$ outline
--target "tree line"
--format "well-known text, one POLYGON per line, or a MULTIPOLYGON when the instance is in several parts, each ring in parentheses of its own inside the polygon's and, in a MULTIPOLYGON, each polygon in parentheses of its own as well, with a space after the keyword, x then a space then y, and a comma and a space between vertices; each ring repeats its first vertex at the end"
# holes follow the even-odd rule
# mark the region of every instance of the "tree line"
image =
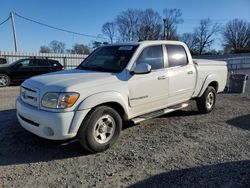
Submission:
POLYGON ((112 43, 118 41, 125 42, 147 40, 157 40, 161 39, 170 40, 179 40, 185 42, 188 46, 193 54, 202 54, 217 53, 212 48, 216 40, 219 40, 224 48, 223 54, 224 53, 250 52, 250 23, 241 19, 234 19, 229 21, 224 25, 215 24, 210 18, 201 19, 197 25, 193 30, 193 32, 187 33, 179 34, 177 30, 178 26, 183 23, 182 13, 180 9, 163 9, 163 17, 156 11, 150 8, 145 10, 137 9, 129 9, 118 14, 114 20, 110 22, 106 22, 102 27, 102 33, 109 38, 109 42, 112 43))
POLYGON ((47 46, 45 45, 40 46, 40 48, 39 52, 42 53, 63 53, 80 54, 89 54, 90 52, 90 48, 87 46, 83 44, 74 44, 72 47, 72 49, 66 49, 66 44, 63 42, 55 40, 52 40, 47 46))
POLYGON ((150 8, 146 9, 128 9, 119 13, 113 21, 107 22, 102 25, 102 32, 107 38, 109 42, 92 41, 91 47, 83 44, 76 44, 72 46, 72 49, 66 49, 65 43, 58 41, 51 41, 48 46, 40 46, 40 52, 45 53, 62 53, 85 54, 89 54, 91 48, 95 48, 108 43, 141 41, 146 40, 177 40, 185 42, 193 55, 227 53, 233 53, 250 52, 250 23, 241 19, 234 19, 229 21, 224 25, 219 25, 208 18, 200 20, 198 24, 194 27, 193 32, 178 34, 178 26, 186 21, 182 17, 182 13, 180 9, 163 9, 163 16, 158 12, 150 8), (223 47, 223 51, 218 52, 213 49, 216 40, 220 41, 223 47))

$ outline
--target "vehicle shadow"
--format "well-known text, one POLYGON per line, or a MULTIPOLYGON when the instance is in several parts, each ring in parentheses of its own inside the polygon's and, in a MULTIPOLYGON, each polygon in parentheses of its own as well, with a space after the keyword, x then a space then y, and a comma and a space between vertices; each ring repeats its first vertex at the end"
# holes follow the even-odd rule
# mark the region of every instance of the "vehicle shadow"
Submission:
POLYGON ((159 117, 168 117, 183 116, 191 116, 200 115, 202 114, 195 110, 178 110, 164 115, 159 117))
POLYGON ((247 115, 239 116, 231 119, 225 122, 233 126, 241 128, 241 129, 250 130, 250 114, 247 115))
POLYGON ((21 127, 16 117, 16 110, 12 109, 13 110, 8 110, 0 111, 0 162, 0 166, 1 166, 30 163, 48 161, 60 159, 70 158, 80 156, 87 155, 90 153, 82 149, 79 143, 74 140, 60 141, 52 141, 40 138, 30 133, 21 127))
MULTIPOLYGON (((176 117, 185 116, 189 116, 202 115, 197 111, 193 110, 187 111, 182 110, 178 110, 167 114, 165 114, 154 118, 163 118, 176 117)), ((123 130, 130 128, 133 128, 131 127, 136 126, 136 124, 135 124, 131 121, 127 122, 123 122, 123 130)), ((154 119, 153 117, 152 119, 154 119)))
POLYGON ((237 161, 217 164, 213 165, 203 166, 185 169, 170 171, 171 172, 162 173, 136 183, 129 188, 146 187, 204 187, 250 187, 250 160, 246 160, 244 161, 237 161))

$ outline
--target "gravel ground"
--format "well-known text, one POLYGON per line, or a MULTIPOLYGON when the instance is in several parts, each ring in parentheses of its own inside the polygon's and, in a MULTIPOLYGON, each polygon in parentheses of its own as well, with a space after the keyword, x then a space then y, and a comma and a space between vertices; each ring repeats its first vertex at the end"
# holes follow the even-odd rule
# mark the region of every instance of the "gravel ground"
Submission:
POLYGON ((157 118, 152 119, 135 126, 126 126, 122 132, 120 139, 112 148, 102 153, 90 154, 82 150, 79 144, 74 140, 61 142, 43 140, 33 135, 21 128, 15 116, 14 99, 19 91, 19 87, 0 88, 0 187, 100 187, 123 187, 127 186, 136 187, 239 187, 250 187, 250 92, 243 94, 219 94, 216 107, 212 113, 204 115, 197 114, 194 103, 186 111, 179 111, 157 118))

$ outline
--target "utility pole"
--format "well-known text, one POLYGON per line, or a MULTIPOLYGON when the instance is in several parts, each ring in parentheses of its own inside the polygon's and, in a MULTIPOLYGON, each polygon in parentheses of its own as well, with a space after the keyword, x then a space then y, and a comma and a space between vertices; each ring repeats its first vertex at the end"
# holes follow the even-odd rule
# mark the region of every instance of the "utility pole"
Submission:
POLYGON ((16 29, 15 24, 13 11, 12 13, 11 11, 10 16, 12 23, 13 34, 14 40, 15 52, 19 51, 18 50, 17 41, 16 33, 16 29))

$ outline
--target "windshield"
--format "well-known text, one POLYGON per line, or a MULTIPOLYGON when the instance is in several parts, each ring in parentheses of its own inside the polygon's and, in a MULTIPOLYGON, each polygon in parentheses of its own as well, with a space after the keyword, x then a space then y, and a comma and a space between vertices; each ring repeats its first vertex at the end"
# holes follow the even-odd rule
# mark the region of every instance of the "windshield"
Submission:
POLYGON ((96 71, 111 72, 120 72, 126 67, 128 63, 138 46, 139 45, 117 45, 115 46, 107 46, 101 47, 97 49, 87 58, 79 65, 77 69, 92 70, 96 71))

